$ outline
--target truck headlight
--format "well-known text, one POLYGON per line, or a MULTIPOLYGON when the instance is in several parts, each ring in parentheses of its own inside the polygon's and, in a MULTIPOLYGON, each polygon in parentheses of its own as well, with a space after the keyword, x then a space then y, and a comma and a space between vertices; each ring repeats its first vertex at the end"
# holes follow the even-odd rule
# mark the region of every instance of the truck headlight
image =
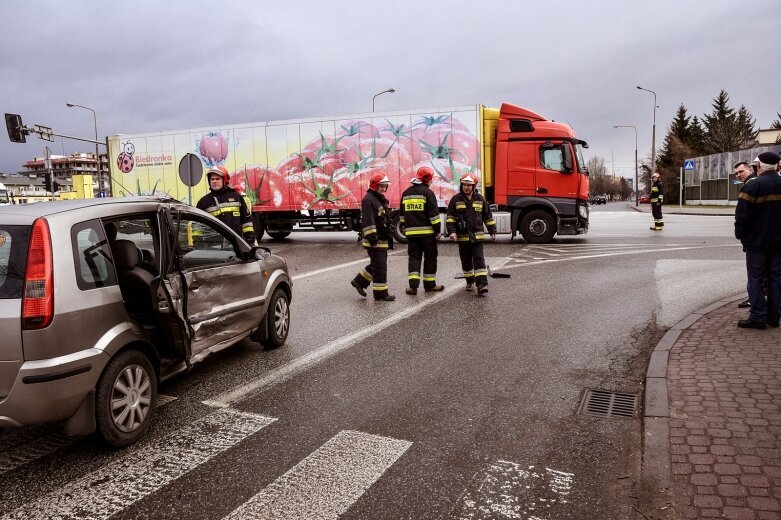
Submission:
POLYGON ((588 220, 588 216, 589 212, 588 207, 584 204, 579 206, 579 215, 583 218, 588 220))

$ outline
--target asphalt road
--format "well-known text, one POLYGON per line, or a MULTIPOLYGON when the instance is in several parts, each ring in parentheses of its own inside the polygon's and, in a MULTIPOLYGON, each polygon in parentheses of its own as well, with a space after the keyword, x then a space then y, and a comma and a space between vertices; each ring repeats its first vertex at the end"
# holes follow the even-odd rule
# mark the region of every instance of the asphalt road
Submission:
POLYGON ((512 278, 492 278, 485 298, 464 292, 455 244, 441 243, 439 281, 446 285, 445 293, 405 296, 406 256, 403 245, 389 256, 389 281, 397 302, 378 303, 359 297, 348 282, 365 262, 365 254, 350 233, 301 233, 269 246, 287 259, 295 280, 290 340, 274 352, 248 341, 212 357, 187 375, 160 386, 165 397, 148 435, 135 446, 115 453, 91 439, 75 441, 63 437, 54 426, 29 428, 0 434, 0 512, 10 518, 204 518, 385 518, 502 518, 577 519, 632 518, 640 465, 642 382, 651 349, 668 327, 693 310, 745 289, 742 251, 732 235, 731 216, 668 215, 664 232, 650 231, 651 217, 620 204, 592 207, 591 231, 586 236, 557 238, 551 245, 533 246, 504 236, 486 248, 490 267, 512 278), (592 417, 579 413, 583 395, 590 388, 637 395, 639 403, 634 417, 592 417))

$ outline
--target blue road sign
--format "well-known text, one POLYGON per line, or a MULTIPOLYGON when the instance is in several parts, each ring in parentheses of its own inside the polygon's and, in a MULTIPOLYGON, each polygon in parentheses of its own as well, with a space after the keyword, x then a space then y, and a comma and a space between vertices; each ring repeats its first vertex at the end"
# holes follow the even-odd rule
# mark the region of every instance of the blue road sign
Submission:
POLYGON ((101 191, 99 192, 98 193, 98 198, 105 198, 107 196, 105 192, 101 191))
POLYGON ((694 170, 695 168, 695 164, 694 160, 686 160, 684 163, 684 170, 694 170))

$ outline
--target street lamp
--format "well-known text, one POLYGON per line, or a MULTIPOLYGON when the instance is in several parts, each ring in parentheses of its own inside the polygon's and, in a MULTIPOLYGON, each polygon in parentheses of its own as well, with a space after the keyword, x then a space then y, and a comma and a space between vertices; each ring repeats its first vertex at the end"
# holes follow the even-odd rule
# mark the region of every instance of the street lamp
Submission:
POLYGON ((654 97, 653 112, 653 117, 652 140, 652 147, 651 166, 652 174, 656 172, 655 161, 655 117, 657 105, 656 98, 656 93, 649 89, 644 88, 638 85, 636 88, 642 90, 652 93, 654 97))
POLYGON ((99 191, 103 191, 104 186, 103 184, 101 163, 99 154, 98 143, 97 119, 95 110, 89 107, 77 104, 71 103, 66 103, 66 107, 76 107, 84 109, 89 110, 93 113, 94 124, 95 134, 95 156, 97 172, 99 191))
POLYGON ((636 126, 632 125, 614 125, 614 128, 630 128, 634 129, 635 135, 635 198, 636 206, 639 206, 638 193, 638 143, 637 130, 636 126))
POLYGON ((386 90, 381 92, 374 95, 372 99, 372 112, 376 111, 375 110, 375 99, 380 95, 387 93, 395 93, 395 89, 394 88, 390 88, 386 90))

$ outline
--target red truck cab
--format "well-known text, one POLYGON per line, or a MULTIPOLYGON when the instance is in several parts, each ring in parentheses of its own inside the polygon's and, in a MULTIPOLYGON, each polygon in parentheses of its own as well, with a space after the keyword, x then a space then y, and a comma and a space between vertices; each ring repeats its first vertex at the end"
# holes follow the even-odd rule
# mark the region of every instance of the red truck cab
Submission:
POLYGON ((495 165, 484 165, 484 171, 493 173, 492 178, 485 178, 486 197, 496 203, 498 212, 509 212, 509 231, 514 235, 519 232, 528 243, 549 243, 554 234, 565 235, 576 235, 588 232, 588 201, 589 181, 582 151, 588 144, 579 139, 569 125, 548 120, 538 114, 518 106, 504 103, 499 110, 483 108, 483 131, 485 151, 484 157, 495 157, 495 165), (495 154, 490 154, 490 146, 495 144, 495 154))

